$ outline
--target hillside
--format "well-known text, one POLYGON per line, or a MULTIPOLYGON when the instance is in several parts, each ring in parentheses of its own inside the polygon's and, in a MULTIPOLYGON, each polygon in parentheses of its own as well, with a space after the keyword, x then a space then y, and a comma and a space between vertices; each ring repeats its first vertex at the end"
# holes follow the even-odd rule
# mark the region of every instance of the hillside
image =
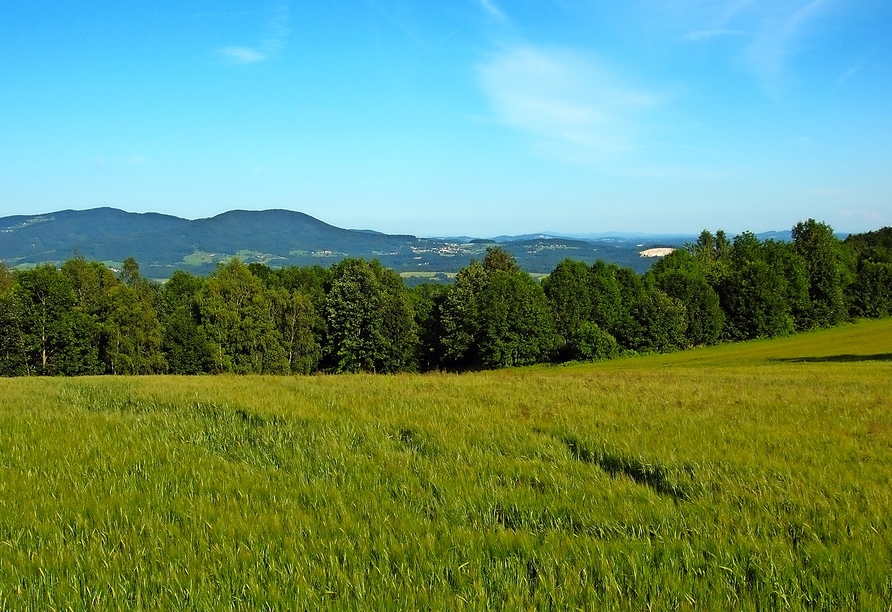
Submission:
MULTIPOLYGON (((205 274, 218 263, 236 255, 247 262, 263 262, 272 266, 330 264, 346 257, 376 258, 389 267, 409 275, 415 273, 455 272, 475 258, 481 258, 489 242, 483 241, 420 238, 410 235, 389 235, 367 230, 352 230, 335 227, 303 213, 283 210, 249 211, 230 211, 211 218, 192 220, 152 213, 129 213, 109 207, 81 211, 66 210, 42 215, 0 218, 0 259, 12 267, 64 261, 76 251, 86 258, 116 265, 129 256, 136 257, 148 277, 168 278, 176 268, 205 274)), ((570 257, 591 263, 599 258, 644 272, 654 260, 639 257, 638 250, 652 246, 678 246, 684 242, 639 245, 642 240, 627 238, 587 240, 531 235, 522 237, 501 237, 501 245, 513 253, 523 268, 533 273, 548 273, 563 258, 570 257)))
POLYGON ((0 380, 0 548, 0 609, 257 609, 342 610, 392 609, 656 609, 884 609, 892 599, 888 570, 892 548, 890 343, 892 320, 884 319, 770 341, 751 342, 667 355, 564 367, 540 367, 458 375, 262 377, 21 378, 0 380))

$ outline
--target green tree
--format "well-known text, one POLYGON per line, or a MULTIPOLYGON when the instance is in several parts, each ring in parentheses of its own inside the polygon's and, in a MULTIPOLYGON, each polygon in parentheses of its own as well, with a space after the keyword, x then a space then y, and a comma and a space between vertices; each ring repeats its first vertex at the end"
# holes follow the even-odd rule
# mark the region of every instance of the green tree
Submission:
POLYGON ((162 329, 150 300, 131 286, 122 283, 110 290, 110 309, 105 323, 110 371, 114 374, 148 374, 166 371, 166 363, 161 349, 163 337, 162 329))
POLYGON ((418 339, 416 360, 421 370, 429 370, 438 368, 442 365, 440 340, 443 334, 441 322, 441 315, 442 307, 449 289, 446 285, 434 283, 421 283, 412 288, 409 292, 411 307, 415 317, 415 324, 418 331, 418 339))
POLYGON ((496 269, 488 275, 486 286, 479 296, 479 318, 478 361, 485 367, 501 367, 527 365, 547 360, 556 346, 556 335, 553 321, 544 292, 539 284, 527 274, 522 272, 511 273, 496 269))
POLYGON ((454 282, 450 287, 443 300, 440 313, 440 326, 442 333, 440 340, 441 365, 445 367, 467 367, 473 364, 478 354, 478 341, 480 326, 479 299, 487 283, 487 274, 480 262, 472 261, 469 265, 459 271, 454 282))
POLYGON ((590 266, 567 259, 561 262, 542 284, 549 302, 561 344, 559 359, 594 360, 611 358, 617 354, 620 347, 612 332, 627 333, 632 326, 630 304, 624 303, 624 289, 618 277, 628 281, 633 286, 627 292, 629 301, 637 303, 640 283, 638 276, 630 270, 621 271, 617 266, 598 260, 590 266))
POLYGON ((569 359, 592 361, 610 359, 618 355, 620 348, 615 338, 608 332, 592 322, 584 321, 575 329, 569 344, 571 349, 569 359))
MULTIPOLYGON (((608 277, 604 278, 606 287, 610 287, 608 292, 600 294, 602 303, 599 308, 605 312, 603 324, 599 318, 594 319, 596 323, 615 337, 622 347, 630 349, 637 349, 642 332, 640 319, 636 314, 641 303, 647 297, 647 289, 641 277, 629 268, 612 265, 606 267, 614 278, 616 285, 612 287, 608 277)), ((599 299, 596 295, 595 300, 599 299)))
POLYGON ((790 243, 767 240, 762 245, 765 260, 771 268, 779 272, 784 277, 786 304, 795 329, 799 330, 808 329, 810 324, 811 305, 806 267, 804 260, 790 243))
POLYGON ((645 291, 644 295, 635 305, 631 311, 637 324, 635 328, 636 335, 630 343, 635 350, 662 352, 668 352, 686 347, 687 341, 687 319, 685 305, 679 300, 669 296, 655 286, 645 291))
POLYGON ((526 273, 520 270, 511 254, 499 247, 490 247, 483 264, 473 261, 457 274, 455 283, 447 290, 440 307, 439 325, 442 332, 440 339, 442 363, 446 367, 501 367, 528 364, 550 358, 558 343, 551 311, 541 285, 526 273))
POLYGON ((0 261, 0 296, 12 290, 14 283, 13 275, 3 261, 0 261))
POLYGON ((141 280, 139 264, 134 257, 128 256, 122 263, 122 267, 119 276, 120 280, 129 287, 135 287, 141 280))
POLYGON ((332 281, 326 304, 326 317, 328 325, 328 343, 327 352, 334 371, 341 372, 377 371, 377 366, 383 358, 386 343, 379 316, 381 305, 381 288, 367 261, 360 259, 345 259, 332 267, 332 281))
POLYGON ((95 350, 97 359, 101 365, 97 372, 110 372, 112 369, 108 354, 108 339, 104 323, 110 315, 111 307, 110 296, 115 287, 121 284, 110 269, 99 262, 88 262, 77 253, 73 258, 65 261, 59 270, 74 293, 74 309, 83 315, 83 325, 79 331, 95 350))
POLYGON ((96 374, 101 372, 94 332, 94 322, 76 305, 75 294, 66 277, 52 265, 47 264, 19 273, 14 291, 15 299, 20 306, 19 331, 25 354, 25 369, 29 372, 48 375, 96 374))
POLYGON ((203 328, 198 324, 190 306, 183 305, 168 314, 164 325, 161 349, 168 367, 168 372, 172 374, 182 374, 189 375, 212 372, 215 366, 213 350, 203 328))
POLYGON ((383 267, 376 259, 369 264, 377 277, 382 290, 380 315, 382 329, 386 342, 386 350, 378 371, 389 372, 412 371, 417 369, 416 355, 418 340, 418 332, 408 290, 402 278, 394 271, 383 267))
POLYGON ((543 289, 553 316, 556 331, 561 340, 560 356, 565 359, 575 359, 578 352, 574 341, 581 336, 581 326, 591 323, 593 312, 593 305, 590 293, 589 278, 590 269, 585 263, 568 259, 561 261, 543 282, 543 289))
POLYGON ((200 296, 204 294, 206 279, 178 269, 162 287, 159 314, 163 330, 162 351, 170 374, 196 374, 214 371, 214 361, 211 346, 201 322, 200 296))
POLYGON ((276 327, 280 335, 291 373, 308 374, 316 368, 321 358, 321 347, 313 330, 318 327, 318 316, 310 298, 299 290, 291 290, 281 288, 268 290, 276 327))
POLYGON ((685 306, 686 320, 686 334, 687 344, 692 346, 713 344, 718 341, 724 324, 725 315, 720 306, 718 295, 709 284, 697 258, 686 250, 676 250, 654 264, 650 272, 654 278, 656 286, 670 297, 676 299, 685 306))
POLYGON ((630 308, 640 297, 641 284, 638 275, 628 268, 621 268, 614 264, 607 264, 602 260, 598 260, 590 266, 588 274, 588 292, 591 303, 591 311, 589 319, 601 329, 615 336, 627 325, 630 318, 630 308), (624 280, 630 286, 623 286, 624 280))
POLYGON ((484 270, 488 273, 499 271, 505 272, 511 274, 520 272, 520 268, 517 263, 515 257, 507 250, 499 246, 488 246, 482 264, 484 270))
POLYGON ((309 298, 316 314, 313 331, 317 343, 322 347, 327 346, 327 323, 325 315, 326 307, 326 297, 331 285, 331 270, 318 265, 301 267, 291 266, 273 270, 267 281, 269 287, 277 289, 285 289, 292 292, 299 291, 309 298))
POLYGON ((718 230, 715 236, 705 228, 699 236, 697 241, 688 248, 694 255, 704 276, 714 289, 721 285, 728 272, 731 253, 733 247, 726 234, 723 230, 718 230))
POLYGON ((181 307, 185 307, 196 312, 196 322, 198 318, 197 306, 199 296, 203 293, 206 283, 206 279, 177 269, 163 286, 161 292, 161 300, 162 306, 160 314, 162 321, 168 316, 181 307))
POLYGON ((851 311, 854 316, 878 318, 892 314, 892 261, 884 261, 878 256, 873 256, 868 252, 864 258, 859 263, 855 279, 850 288, 851 300, 851 311))
POLYGON ((843 294, 845 277, 841 259, 840 244, 829 225, 817 222, 813 218, 795 225, 792 230, 792 239, 796 250, 804 260, 808 281, 808 288, 810 307, 806 327, 827 327, 839 322, 845 317, 845 304, 843 294))
POLYGON ((205 286, 199 300, 202 326, 211 346, 215 372, 252 373, 277 373, 288 371, 289 365, 277 331, 275 327, 271 311, 260 281, 252 275, 245 264, 234 258, 230 262, 218 265, 205 286))
POLYGON ((788 297, 789 290, 783 268, 779 266, 777 260, 769 257, 770 251, 751 233, 745 232, 734 239, 728 274, 723 280, 718 292, 726 318, 724 334, 728 339, 737 340, 774 337, 791 333, 795 329, 788 297))
POLYGON ((23 333, 22 308, 19 298, 19 293, 15 291, 15 278, 0 261, 0 376, 14 376, 27 375, 31 373, 28 362, 23 333))
POLYGON ((345 259, 331 268, 331 286, 326 299, 327 351, 329 367, 338 372, 394 372, 412 368, 417 336, 406 288, 398 274, 384 268, 376 260, 370 263, 360 259, 345 259))

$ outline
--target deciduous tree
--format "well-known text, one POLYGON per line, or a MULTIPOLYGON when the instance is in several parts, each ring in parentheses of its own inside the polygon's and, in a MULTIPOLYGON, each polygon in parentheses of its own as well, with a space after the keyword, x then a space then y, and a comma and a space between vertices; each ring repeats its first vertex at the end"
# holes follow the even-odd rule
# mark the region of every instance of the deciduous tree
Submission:
POLYGON ((845 304, 843 296, 844 276, 840 253, 840 244, 829 225, 817 222, 813 218, 795 225, 792 230, 792 237, 795 248, 804 261, 808 280, 808 290, 810 305, 807 322, 809 327, 826 327, 840 322, 845 317, 845 304))

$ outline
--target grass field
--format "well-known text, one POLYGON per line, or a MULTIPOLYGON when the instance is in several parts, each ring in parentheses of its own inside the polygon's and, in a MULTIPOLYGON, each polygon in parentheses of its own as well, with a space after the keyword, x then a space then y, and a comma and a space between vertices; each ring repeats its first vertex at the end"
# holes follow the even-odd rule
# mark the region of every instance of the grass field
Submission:
POLYGON ((454 375, 271 377, 169 377, 0 380, 0 610, 495 609, 834 609, 889 610, 892 594, 892 319, 774 340, 593 364, 454 375))

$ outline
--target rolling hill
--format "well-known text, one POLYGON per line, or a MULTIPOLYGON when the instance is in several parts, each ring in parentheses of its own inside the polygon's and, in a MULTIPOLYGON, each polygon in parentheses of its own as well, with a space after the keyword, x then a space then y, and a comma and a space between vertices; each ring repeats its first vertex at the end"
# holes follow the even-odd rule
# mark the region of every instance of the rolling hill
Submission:
MULTIPOLYGON (((0 260, 12 267, 27 267, 46 262, 62 262, 76 252, 88 259, 101 261, 113 266, 129 256, 136 257, 148 277, 166 279, 178 268, 201 274, 209 272, 219 262, 237 256, 248 262, 263 262, 272 266, 330 264, 346 257, 375 258, 406 276, 433 277, 436 273, 455 272, 475 258, 481 258, 492 241, 467 238, 421 238, 410 235, 391 235, 368 230, 352 230, 335 227, 303 213, 285 210, 229 211, 210 218, 191 220, 155 213, 133 213, 111 208, 97 208, 83 211, 67 210, 40 215, 0 217, 0 260)), ((526 235, 517 237, 499 236, 499 244, 514 254, 523 268, 533 273, 548 273, 562 259, 569 257, 589 262, 601 259, 632 267, 640 272, 647 269, 654 260, 639 257, 639 250, 657 246, 681 246, 683 237, 662 242, 624 237, 594 239, 590 240, 542 235, 526 235)))

